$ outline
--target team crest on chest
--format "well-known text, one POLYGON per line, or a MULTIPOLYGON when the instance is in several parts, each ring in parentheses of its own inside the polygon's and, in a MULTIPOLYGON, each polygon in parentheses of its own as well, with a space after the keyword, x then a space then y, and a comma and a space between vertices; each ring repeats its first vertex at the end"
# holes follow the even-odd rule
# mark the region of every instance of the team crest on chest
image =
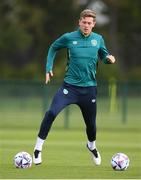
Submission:
POLYGON ((96 46, 97 44, 97 40, 94 39, 92 40, 91 41, 92 46, 96 46))

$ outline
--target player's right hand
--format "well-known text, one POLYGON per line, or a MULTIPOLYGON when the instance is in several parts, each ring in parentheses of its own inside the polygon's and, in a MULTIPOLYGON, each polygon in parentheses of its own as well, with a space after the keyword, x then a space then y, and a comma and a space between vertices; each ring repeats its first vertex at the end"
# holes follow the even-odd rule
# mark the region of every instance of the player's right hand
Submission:
POLYGON ((53 72, 51 71, 47 73, 46 74, 46 82, 44 83, 48 84, 46 83, 50 82, 51 77, 53 77, 53 72))

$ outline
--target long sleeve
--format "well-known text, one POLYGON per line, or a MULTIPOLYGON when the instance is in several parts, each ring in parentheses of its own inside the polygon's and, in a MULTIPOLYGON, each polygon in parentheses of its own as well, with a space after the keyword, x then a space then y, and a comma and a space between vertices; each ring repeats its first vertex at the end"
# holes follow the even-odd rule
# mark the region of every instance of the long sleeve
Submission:
POLYGON ((55 43, 52 43, 49 49, 47 57, 46 69, 46 73, 47 72, 51 71, 53 67, 54 61, 57 51, 63 48, 66 48, 67 46, 67 33, 63 35, 55 41, 53 42, 55 43))
POLYGON ((108 54, 109 56, 109 53, 105 45, 103 38, 101 36, 100 48, 98 52, 100 58, 105 64, 109 64, 109 62, 106 57, 108 54))

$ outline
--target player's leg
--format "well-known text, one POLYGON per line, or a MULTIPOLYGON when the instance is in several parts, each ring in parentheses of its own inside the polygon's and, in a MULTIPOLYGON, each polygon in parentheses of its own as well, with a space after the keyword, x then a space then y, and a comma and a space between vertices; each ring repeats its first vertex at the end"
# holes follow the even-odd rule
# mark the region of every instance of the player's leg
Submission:
POLYGON ((75 103, 76 100, 75 95, 74 96, 70 90, 69 92, 69 88, 68 86, 66 90, 66 85, 63 85, 57 92, 54 97, 51 105, 48 111, 46 112, 42 122, 40 128, 36 143, 34 150, 33 160, 35 164, 40 164, 42 160, 41 159, 41 153, 42 149, 45 139, 46 139, 51 127, 53 122, 60 111, 66 107, 66 106, 70 104, 75 103))
POLYGON ((96 147, 96 107, 97 109, 96 102, 96 95, 97 91, 96 87, 90 87, 92 88, 88 88, 88 92, 89 91, 85 97, 83 97, 79 104, 81 110, 83 115, 84 121, 86 125, 86 132, 88 140, 87 147, 92 154, 93 155, 93 159, 96 165, 100 165, 101 163, 101 157, 96 147))
POLYGON ((69 103, 67 98, 66 98, 62 92, 62 91, 60 88, 55 95, 53 99, 52 103, 48 111, 46 112, 40 127, 40 131, 39 132, 38 137, 44 140, 46 139, 50 129, 56 117, 61 110, 65 108, 68 104, 69 103))

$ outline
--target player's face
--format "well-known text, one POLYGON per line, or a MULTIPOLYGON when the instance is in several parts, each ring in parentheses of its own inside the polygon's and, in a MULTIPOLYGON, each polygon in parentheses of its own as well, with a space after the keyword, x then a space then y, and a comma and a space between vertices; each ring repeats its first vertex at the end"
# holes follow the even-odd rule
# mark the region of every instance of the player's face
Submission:
POLYGON ((87 36, 88 35, 90 34, 92 30, 96 23, 92 17, 84 17, 86 18, 81 18, 79 21, 79 27, 83 34, 87 36))

